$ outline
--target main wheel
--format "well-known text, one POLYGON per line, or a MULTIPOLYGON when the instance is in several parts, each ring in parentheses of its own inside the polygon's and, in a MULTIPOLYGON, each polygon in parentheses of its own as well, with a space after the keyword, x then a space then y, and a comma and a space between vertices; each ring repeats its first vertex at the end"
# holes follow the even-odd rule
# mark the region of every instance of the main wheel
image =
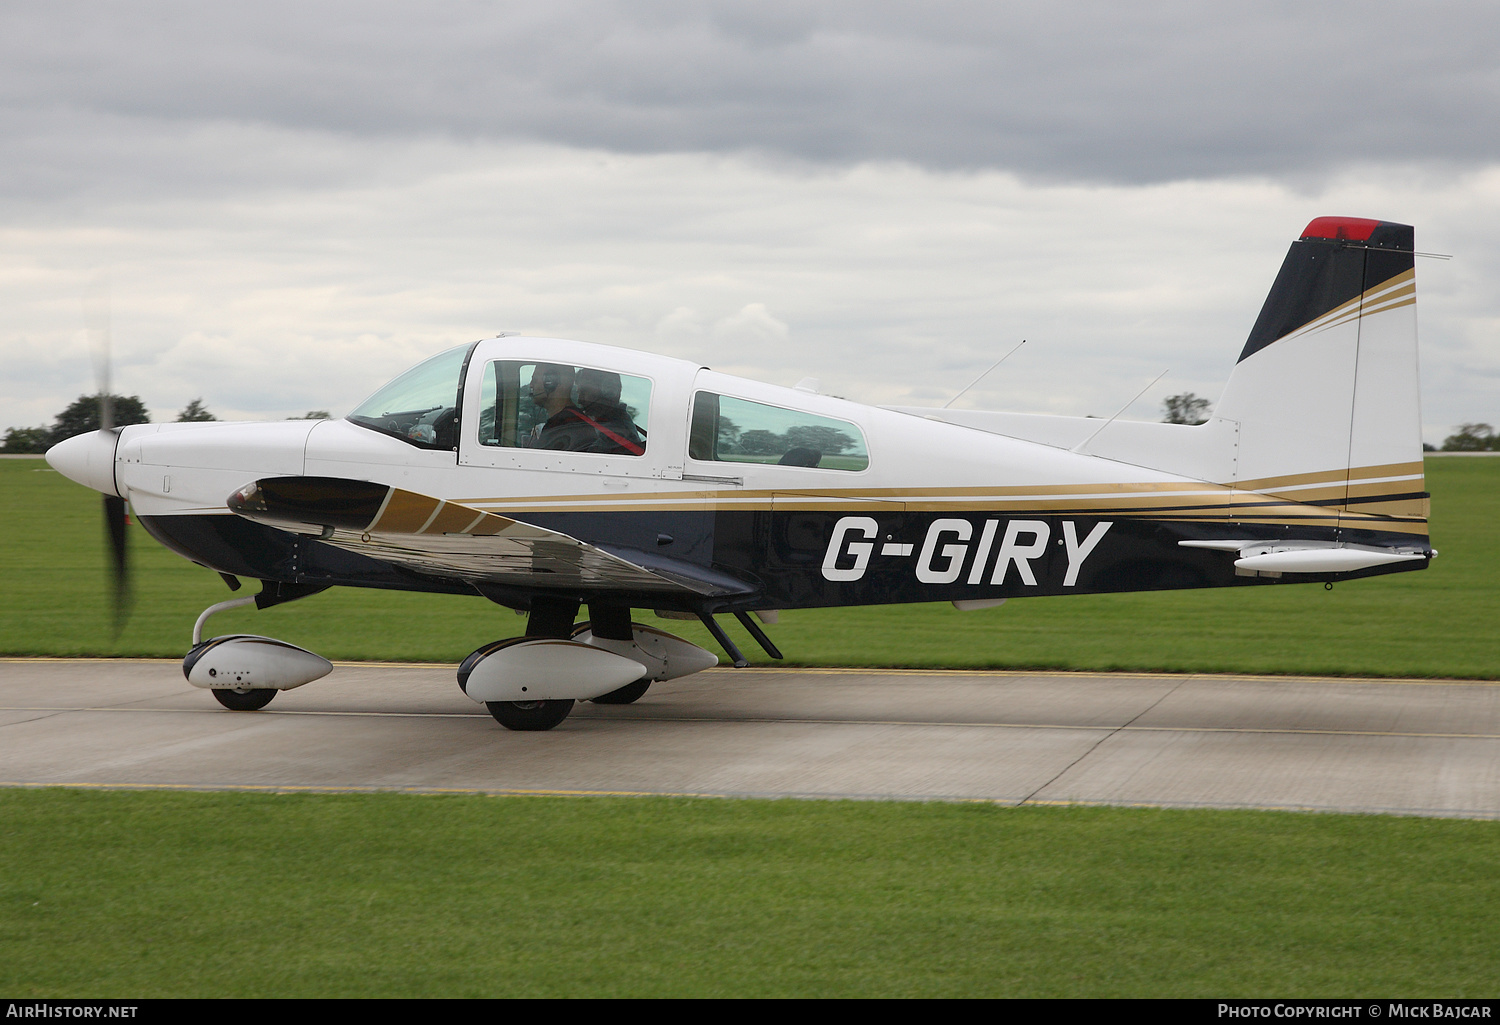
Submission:
POLYGON ((593 703, 622 705, 633 703, 646 693, 652 681, 649 677, 644 677, 639 680, 592 699, 593 703))
POLYGON ((521 702, 485 701, 485 706, 495 720, 508 729, 516 731, 545 731, 557 726, 568 716, 574 705, 573 698, 521 702))
POLYGON ((279 691, 272 688, 246 688, 240 689, 212 688, 213 695, 224 707, 237 711, 253 711, 266 707, 279 691))

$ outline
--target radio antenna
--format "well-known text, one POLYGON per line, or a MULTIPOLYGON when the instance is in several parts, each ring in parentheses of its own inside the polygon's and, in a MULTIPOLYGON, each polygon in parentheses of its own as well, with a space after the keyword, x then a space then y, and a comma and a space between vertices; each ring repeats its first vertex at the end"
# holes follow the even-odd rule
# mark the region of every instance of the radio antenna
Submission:
POLYGON ((959 398, 982 380, 1027 342, 1024 338, 1020 343, 994 363, 954 396, 940 408, 947 409, 959 398))
POLYGON ((1164 370, 1088 437, 1070 449, 1071 452, 1079 453, 1106 427, 1120 416, 1144 394, 1167 374, 1169 370, 1164 370))

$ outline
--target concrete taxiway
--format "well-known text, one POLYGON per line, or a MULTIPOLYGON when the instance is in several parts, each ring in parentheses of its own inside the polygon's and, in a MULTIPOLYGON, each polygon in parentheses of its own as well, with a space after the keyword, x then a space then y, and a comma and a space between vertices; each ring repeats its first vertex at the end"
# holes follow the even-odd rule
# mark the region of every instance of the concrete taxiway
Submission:
POLYGON ((631 707, 580 704, 559 728, 547 733, 509 733, 457 690, 453 667, 340 664, 325 680, 282 694, 263 712, 230 712, 184 682, 178 664, 165 660, 0 660, 0 784, 288 790, 374 790, 778 796, 1305 809, 1500 818, 1500 683, 1258 677, 721 668, 655 687, 631 707))

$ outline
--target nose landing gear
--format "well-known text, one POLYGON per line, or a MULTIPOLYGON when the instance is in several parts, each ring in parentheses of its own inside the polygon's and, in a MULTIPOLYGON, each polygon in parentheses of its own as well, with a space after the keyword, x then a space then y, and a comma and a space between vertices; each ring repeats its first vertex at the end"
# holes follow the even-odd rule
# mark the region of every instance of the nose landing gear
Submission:
POLYGON ((263 708, 282 690, 292 689, 327 675, 332 669, 331 662, 305 649, 273 638, 256 635, 225 635, 202 641, 202 629, 208 618, 217 612, 258 602, 254 596, 220 602, 206 609, 195 622, 192 647, 183 660, 183 672, 189 683, 212 691, 217 701, 226 708, 236 711, 254 711, 263 708))
POLYGON ((266 706, 278 694, 275 688, 252 688, 234 689, 218 687, 220 688, 211 688, 211 692, 217 701, 226 708, 236 711, 256 711, 266 706))

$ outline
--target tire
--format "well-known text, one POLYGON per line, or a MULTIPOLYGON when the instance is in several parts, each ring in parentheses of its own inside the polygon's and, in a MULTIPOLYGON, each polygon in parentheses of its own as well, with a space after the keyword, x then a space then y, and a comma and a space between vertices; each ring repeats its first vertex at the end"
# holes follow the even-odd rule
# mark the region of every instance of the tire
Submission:
POLYGON ((604 704, 623 705, 633 703, 646 693, 652 681, 649 677, 644 677, 639 680, 592 699, 594 703, 604 704))
POLYGON ((574 704, 573 698, 522 702, 485 702, 485 706, 495 720, 508 729, 515 731, 543 731, 552 729, 563 721, 570 713, 574 704))
POLYGON ((221 705, 233 711, 254 711, 266 707, 279 691, 271 688, 248 688, 244 689, 212 688, 212 693, 221 705))

